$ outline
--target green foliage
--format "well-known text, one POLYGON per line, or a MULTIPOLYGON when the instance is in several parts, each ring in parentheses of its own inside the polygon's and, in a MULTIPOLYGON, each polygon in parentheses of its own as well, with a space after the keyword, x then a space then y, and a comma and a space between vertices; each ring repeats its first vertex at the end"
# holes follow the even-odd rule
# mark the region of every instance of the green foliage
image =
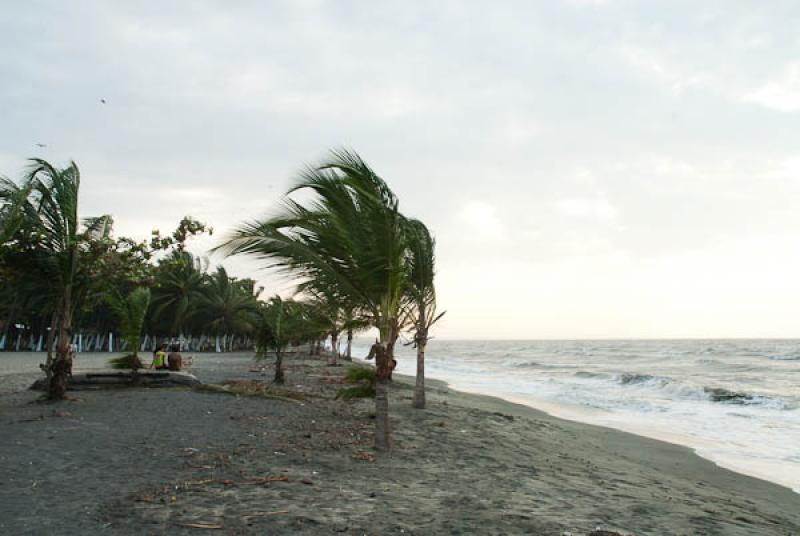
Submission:
POLYGON ((349 366, 345 375, 345 380, 349 383, 360 384, 352 387, 344 388, 338 390, 335 399, 341 398, 347 400, 354 398, 374 398, 375 394, 376 369, 372 367, 358 366, 349 366))
POLYGON ((43 160, 33 160, 29 172, 18 183, 0 176, 0 336, 19 329, 36 337, 47 334, 54 316, 70 330, 80 330, 98 333, 118 332, 134 352, 139 344, 133 345, 133 333, 143 333, 130 320, 142 319, 149 334, 176 336, 185 330, 196 333, 246 335, 254 330, 259 292, 253 280, 232 278, 222 269, 211 275, 206 274, 204 262, 184 250, 191 238, 213 230, 201 222, 188 216, 183 218, 173 233, 164 237, 156 230, 148 242, 113 236, 113 220, 109 215, 80 219, 78 211, 79 171, 75 163, 59 170, 43 160), (145 292, 152 293, 149 306, 143 300, 145 292))
POLYGON ((317 166, 304 171, 289 194, 299 192, 311 194, 310 201, 303 204, 289 197, 285 199, 282 213, 274 218, 241 225, 220 249, 230 254, 244 254, 269 261, 273 267, 297 277, 306 282, 301 290, 316 290, 336 297, 340 303, 358 308, 380 332, 383 342, 395 338, 399 333, 402 302, 408 277, 406 262, 406 219, 399 211, 397 198, 384 181, 355 153, 340 151, 332 153, 331 158, 317 166))
POLYGON ((350 383, 367 382, 374 383, 376 376, 376 372, 373 367, 355 366, 349 366, 345 375, 345 380, 350 383))
POLYGON ((119 322, 119 329, 123 338, 127 342, 133 358, 137 357, 141 340, 142 330, 149 305, 151 296, 150 289, 143 287, 137 287, 124 297, 116 290, 107 295, 107 301, 119 322))
POLYGON ((113 358, 109 360, 109 365, 114 369, 120 369, 124 370, 129 369, 136 370, 142 368, 142 364, 138 357, 134 354, 130 354, 125 356, 113 358))
POLYGON ((298 344, 307 340, 309 325, 307 308, 304 304, 290 300, 284 300, 278 295, 271 297, 267 303, 261 306, 256 334, 257 358, 264 358, 267 351, 282 352, 291 344, 298 344))

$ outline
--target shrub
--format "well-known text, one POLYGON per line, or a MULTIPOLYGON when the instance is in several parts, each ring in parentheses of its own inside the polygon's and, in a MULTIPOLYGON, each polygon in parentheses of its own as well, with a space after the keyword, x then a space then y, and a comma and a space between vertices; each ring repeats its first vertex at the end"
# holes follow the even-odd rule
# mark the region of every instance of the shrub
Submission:
POLYGON ((125 356, 113 358, 108 361, 112 369, 131 369, 135 370, 144 367, 138 357, 133 355, 134 354, 130 354, 125 356))
POLYGON ((372 367, 351 366, 346 370, 345 378, 348 383, 353 383, 366 382, 374 384, 376 376, 376 369, 372 367))

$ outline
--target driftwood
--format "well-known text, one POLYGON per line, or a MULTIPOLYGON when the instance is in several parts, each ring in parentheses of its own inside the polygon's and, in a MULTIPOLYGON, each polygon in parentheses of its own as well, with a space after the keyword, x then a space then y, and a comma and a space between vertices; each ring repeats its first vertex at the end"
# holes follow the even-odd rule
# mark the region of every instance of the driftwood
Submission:
MULTIPOLYGON (((67 390, 91 390, 126 387, 167 387, 200 385, 200 382, 194 375, 184 372, 153 370, 140 370, 136 372, 112 370, 114 371, 101 371, 81 373, 77 373, 68 378, 67 390)), ((40 378, 29 389, 42 391, 47 390, 47 378, 40 378)))

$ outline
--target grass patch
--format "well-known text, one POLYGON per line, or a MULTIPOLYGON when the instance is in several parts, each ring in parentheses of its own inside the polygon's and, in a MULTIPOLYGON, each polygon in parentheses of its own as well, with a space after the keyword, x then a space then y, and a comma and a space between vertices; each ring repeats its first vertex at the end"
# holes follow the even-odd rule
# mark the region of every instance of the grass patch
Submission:
POLYGON ((339 399, 348 400, 356 398, 375 398, 376 369, 372 367, 354 366, 350 366, 345 373, 345 381, 352 384, 359 384, 352 387, 338 389, 335 399, 339 399))
POLYGON ((356 383, 363 382, 374 383, 376 379, 376 369, 372 367, 351 366, 346 370, 345 379, 348 383, 356 383))
POLYGON ((279 400, 297 403, 306 401, 307 397, 303 393, 282 389, 267 386, 260 382, 252 381, 227 381, 220 384, 203 384, 193 387, 193 390, 200 392, 224 394, 279 400))

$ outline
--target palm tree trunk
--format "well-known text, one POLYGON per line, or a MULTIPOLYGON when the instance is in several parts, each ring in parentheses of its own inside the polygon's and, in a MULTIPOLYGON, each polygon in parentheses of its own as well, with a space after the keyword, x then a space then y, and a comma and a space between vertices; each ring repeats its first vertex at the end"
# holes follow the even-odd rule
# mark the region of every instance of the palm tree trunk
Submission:
POLYGON ((275 374, 274 379, 274 383, 279 384, 284 384, 285 380, 283 368, 283 353, 280 349, 276 350, 275 374))
POLYGON ((413 401, 413 407, 417 409, 424 409, 426 404, 424 378, 424 364, 425 350, 427 342, 427 336, 422 336, 417 343, 417 364, 415 390, 413 401))
POLYGON ((330 356, 328 360, 328 365, 334 366, 338 364, 338 332, 335 331, 331 333, 331 342, 332 346, 330 356))
POLYGON ((60 400, 65 397, 67 388, 67 378, 71 371, 72 364, 70 351, 72 330, 71 319, 72 321, 71 295, 70 288, 65 293, 62 310, 59 321, 59 333, 58 348, 56 358, 51 367, 51 376, 49 384, 48 393, 49 398, 53 400, 60 400))
POLYGON ((389 366, 388 348, 385 342, 381 342, 373 345, 373 350, 376 364, 375 407, 375 449, 382 452, 387 452, 391 450, 391 434, 389 420, 389 404, 388 389, 389 375, 390 371, 389 366))
POLYGON ((58 311, 57 310, 53 312, 46 344, 47 355, 46 356, 46 361, 43 367, 47 377, 48 385, 51 378, 51 372, 53 360, 53 347, 55 340, 59 317, 58 311))
POLYGON ((353 332, 352 328, 347 330, 347 340, 346 353, 344 359, 347 361, 352 361, 352 350, 353 332))

